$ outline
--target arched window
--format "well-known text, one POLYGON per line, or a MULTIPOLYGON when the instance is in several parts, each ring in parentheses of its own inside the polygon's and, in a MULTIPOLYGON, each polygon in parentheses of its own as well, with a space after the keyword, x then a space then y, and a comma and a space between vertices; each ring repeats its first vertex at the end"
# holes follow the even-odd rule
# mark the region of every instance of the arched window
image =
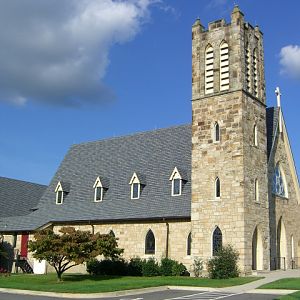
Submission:
POLYGON ((218 176, 215 180, 215 198, 220 198, 221 193, 221 189, 220 180, 218 176))
POLYGON ((216 256, 218 252, 222 247, 222 233, 219 227, 217 226, 214 231, 213 233, 212 242, 212 255, 215 256, 216 256))
POLYGON ((273 182, 273 193, 278 196, 285 197, 287 198, 288 197, 288 193, 286 181, 284 173, 279 163, 277 163, 274 171, 273 182))
POLYGON ((215 122, 214 127, 214 136, 213 138, 215 142, 221 141, 220 140, 220 127, 218 123, 219 122, 215 122))
POLYGON ((255 201, 258 202, 259 202, 259 188, 258 179, 255 179, 255 201))
POLYGON ((187 239, 187 254, 188 256, 191 255, 191 248, 192 240, 192 236, 191 232, 190 232, 187 239))
POLYGON ((151 229, 147 232, 147 234, 145 240, 145 254, 155 254, 155 237, 151 229))
POLYGON ((246 83, 247 89, 250 93, 251 91, 251 54, 250 49, 248 44, 246 47, 245 66, 246 64, 246 83))
POLYGON ((253 128, 253 142, 254 146, 258 146, 258 138, 257 125, 255 124, 253 128))
POLYGON ((109 235, 113 237, 115 237, 115 234, 113 230, 110 230, 109 235))
POLYGON ((220 91, 228 90, 229 88, 229 48, 227 42, 223 41, 221 45, 220 46, 220 91))
POLYGON ((257 49, 254 49, 253 54, 253 87, 254 95, 257 96, 258 96, 258 58, 257 49))
POLYGON ((205 94, 208 94, 213 93, 214 89, 214 51, 212 46, 210 45, 206 48, 205 55, 205 94))

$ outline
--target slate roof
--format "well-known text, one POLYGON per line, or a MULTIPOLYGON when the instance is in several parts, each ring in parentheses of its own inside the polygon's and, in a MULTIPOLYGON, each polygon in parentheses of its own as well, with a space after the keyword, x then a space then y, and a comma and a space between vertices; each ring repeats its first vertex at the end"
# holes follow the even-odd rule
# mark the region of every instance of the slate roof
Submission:
POLYGON ((279 108, 277 107, 270 107, 266 109, 266 118, 267 138, 267 149, 268 159, 270 156, 270 154, 274 140, 276 136, 276 133, 278 124, 279 108))
MULTIPOLYGON (((47 189, 41 198, 38 206, 38 210, 22 218, 8 218, 0 221, 0 231, 5 230, 3 226, 12 231, 27 230, 33 230, 51 222, 83 222, 90 221, 97 222, 131 220, 181 218, 191 218, 191 125, 183 125, 174 127, 152 131, 121 137, 80 144, 71 147, 61 164, 47 189), (169 179, 176 166, 185 179, 185 183, 181 196, 171 197, 171 183, 169 179), (129 182, 134 172, 145 183, 140 198, 133 201, 130 197, 130 187, 129 182), (108 187, 102 202, 94 202, 94 191, 93 186, 97 178, 105 178, 108 187), (59 181, 67 185, 68 192, 65 197, 63 205, 56 205, 56 198, 55 189, 59 181)), ((278 108, 268 108, 266 112, 268 156, 275 137, 278 119, 278 108)))
POLYGON ((15 216, 23 216, 28 214, 32 212, 32 208, 36 207, 42 195, 46 191, 46 187, 47 186, 18 180, 2 177, 0 177, 0 218, 15 216))
MULTIPOLYGON (((181 218, 190 218, 191 180, 191 125, 179 126, 136 134, 128 136, 103 140, 75 145, 70 148, 38 205, 38 210, 20 220, 10 218, 3 221, 8 229, 15 231, 20 230, 32 230, 42 226, 47 223, 52 222, 85 221, 91 220, 108 221, 146 219, 181 218), (171 197, 171 183, 169 179, 175 167, 186 171, 187 180, 183 186, 182 196, 171 197), (134 172, 143 177, 144 186, 140 198, 132 200, 130 196, 130 187, 129 182, 134 172), (93 186, 97 177, 109 179, 109 187, 105 193, 102 202, 94 202, 94 191, 93 186), (59 181, 70 183, 70 190, 65 197, 63 205, 56 205, 56 198, 55 189, 59 181)), ((4 229, 0 222, 0 231, 4 229)))

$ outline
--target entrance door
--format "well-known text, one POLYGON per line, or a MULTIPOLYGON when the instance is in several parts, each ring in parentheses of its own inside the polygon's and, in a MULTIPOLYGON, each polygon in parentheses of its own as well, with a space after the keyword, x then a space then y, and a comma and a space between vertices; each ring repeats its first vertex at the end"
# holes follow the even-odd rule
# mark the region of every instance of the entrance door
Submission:
POLYGON ((28 252, 28 243, 29 235, 27 234, 22 234, 21 239, 21 247, 20 256, 26 258, 27 258, 28 252))
POLYGON ((254 233, 253 232, 252 245, 252 269, 255 270, 263 270, 263 246, 261 233, 257 227, 256 226, 254 233))

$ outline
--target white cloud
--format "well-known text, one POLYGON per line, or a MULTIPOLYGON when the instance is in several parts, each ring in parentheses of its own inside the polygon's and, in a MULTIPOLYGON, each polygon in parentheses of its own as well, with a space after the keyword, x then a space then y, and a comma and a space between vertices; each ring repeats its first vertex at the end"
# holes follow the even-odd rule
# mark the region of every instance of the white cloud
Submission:
POLYGON ((109 63, 108 54, 112 45, 124 43, 133 39, 140 30, 143 23, 149 19, 149 9, 152 4, 161 1, 153 0, 53 0, 49 1, 31 0, 10 0, 0 2, 0 101, 8 101, 15 104, 23 105, 29 101, 34 101, 58 105, 73 106, 110 100, 114 98, 114 93, 101 82, 106 72, 109 63))
POLYGON ((280 63, 282 68, 281 69, 281 73, 293 78, 300 79, 300 46, 296 45, 289 45, 284 47, 283 47, 280 52, 280 63))

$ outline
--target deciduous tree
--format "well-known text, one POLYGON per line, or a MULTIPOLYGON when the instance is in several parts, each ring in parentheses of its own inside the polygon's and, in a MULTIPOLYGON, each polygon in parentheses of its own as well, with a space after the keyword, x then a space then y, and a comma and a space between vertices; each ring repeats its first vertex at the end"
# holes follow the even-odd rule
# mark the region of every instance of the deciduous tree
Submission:
POLYGON ((33 251, 33 257, 39 260, 46 260, 56 270, 58 281, 62 281, 62 274, 69 269, 77 265, 84 263, 97 256, 102 255, 106 258, 117 258, 124 251, 118 247, 116 238, 108 234, 103 235, 98 233, 94 234, 88 231, 83 231, 77 230, 73 227, 62 227, 59 234, 58 234, 50 230, 42 230, 35 233, 33 241, 29 241, 29 248, 32 253, 33 251))

